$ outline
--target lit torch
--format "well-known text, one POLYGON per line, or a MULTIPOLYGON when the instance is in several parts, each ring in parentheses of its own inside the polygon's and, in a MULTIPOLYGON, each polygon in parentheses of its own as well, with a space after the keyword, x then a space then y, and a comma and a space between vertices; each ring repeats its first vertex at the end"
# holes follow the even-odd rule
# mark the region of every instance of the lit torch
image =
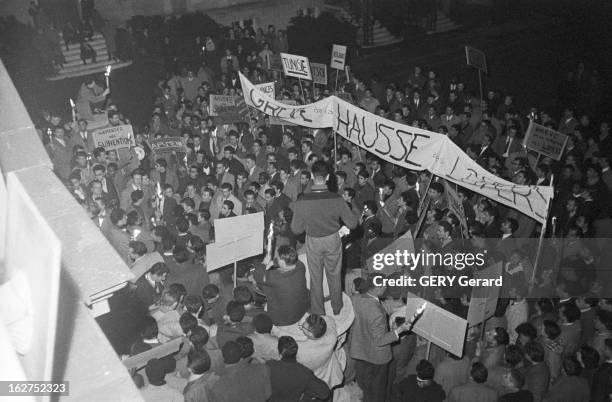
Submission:
POLYGON ((74 124, 76 121, 76 106, 72 98, 69 99, 72 115, 72 119, 74 124))
POLYGON ((110 83, 109 79, 112 68, 112 67, 110 64, 106 66, 105 73, 106 83, 107 89, 111 90, 110 89, 110 83))

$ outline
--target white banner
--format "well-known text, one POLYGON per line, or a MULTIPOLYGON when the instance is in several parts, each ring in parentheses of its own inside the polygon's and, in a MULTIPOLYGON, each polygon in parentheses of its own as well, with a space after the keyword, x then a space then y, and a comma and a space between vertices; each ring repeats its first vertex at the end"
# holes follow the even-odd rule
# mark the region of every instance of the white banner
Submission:
POLYGON ((283 66, 283 70, 286 76, 290 76, 301 79, 312 80, 309 61, 307 57, 296 55, 289 54, 285 53, 280 53, 282 61, 283 66))
POLYGON ((246 102, 265 114, 276 116, 302 126, 313 128, 333 128, 338 134, 359 146, 387 161, 412 170, 427 170, 438 176, 518 210, 540 222, 545 222, 549 204, 554 190, 549 186, 521 186, 500 178, 487 171, 468 156, 445 135, 397 123, 361 109, 337 97, 332 96, 313 104, 298 106, 288 106, 262 95, 241 73, 242 86, 246 102))
POLYGON ((275 93, 275 83, 273 82, 267 82, 269 83, 265 83, 254 85, 257 89, 271 98, 274 99, 276 98, 275 93))
POLYGON ((297 125, 312 128, 320 128, 331 127, 333 123, 333 109, 332 105, 333 99, 329 97, 312 104, 295 106, 287 105, 268 97, 257 89, 251 82, 240 73, 241 84, 246 104, 268 115, 292 122, 297 125))

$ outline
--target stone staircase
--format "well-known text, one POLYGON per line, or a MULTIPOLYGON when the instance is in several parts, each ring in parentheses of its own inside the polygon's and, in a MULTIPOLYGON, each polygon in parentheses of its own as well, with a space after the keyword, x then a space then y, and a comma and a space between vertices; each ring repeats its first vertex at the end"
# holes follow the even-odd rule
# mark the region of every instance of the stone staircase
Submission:
MULTIPOLYGON (((373 28, 373 39, 371 44, 361 46, 365 49, 369 49, 388 46, 403 42, 403 38, 398 38, 389 32, 385 27, 381 25, 379 21, 375 21, 373 28)), ((322 10, 332 13, 342 20, 350 23, 360 29, 360 24, 356 17, 349 11, 345 8, 337 5, 329 4, 325 4, 322 10)))
POLYGON ((455 23, 446 16, 442 11, 438 10, 437 15, 436 25, 435 29, 427 32, 428 35, 432 35, 440 33, 452 31, 461 28, 461 25, 455 23))
POLYGON ((63 54, 66 60, 66 62, 63 67, 57 74, 46 78, 49 81, 53 81, 99 73, 104 72, 106 66, 110 64, 113 70, 131 65, 132 61, 122 61, 116 62, 112 60, 109 61, 107 52, 106 43, 102 35, 97 32, 92 38, 92 40, 88 42, 96 52, 97 56, 96 63, 92 63, 90 59, 85 65, 80 58, 80 44, 70 44, 67 51, 65 44, 62 39, 61 45, 63 54))

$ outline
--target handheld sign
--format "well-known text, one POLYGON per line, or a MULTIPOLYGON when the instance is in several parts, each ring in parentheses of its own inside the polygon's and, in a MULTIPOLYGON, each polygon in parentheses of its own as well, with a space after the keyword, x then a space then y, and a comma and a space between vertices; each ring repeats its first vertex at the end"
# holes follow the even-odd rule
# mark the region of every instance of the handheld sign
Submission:
MULTIPOLYGON (((501 289, 497 286, 474 286, 472 290, 467 319, 469 328, 477 325, 494 315, 501 289)), ((474 272, 474 279, 498 279, 502 274, 502 262, 499 262, 483 270, 474 272)))
POLYGON ((289 76, 301 79, 312 80, 312 78, 309 61, 307 57, 296 55, 289 54, 285 53, 280 53, 283 65, 283 70, 286 76, 289 76))
POLYGON ((525 135, 524 144, 527 148, 558 161, 560 160, 563 153, 569 137, 564 134, 538 124, 531 121, 525 135))
POLYGON ((167 138, 154 139, 150 140, 149 143, 151 150, 157 154, 175 152, 185 152, 185 146, 182 137, 165 137, 167 138))
POLYGON ((310 65, 312 76, 313 83, 318 84, 327 85, 328 81, 327 74, 327 68, 326 64, 314 63, 310 63, 310 65))
POLYGON ((467 65, 474 67, 483 72, 488 73, 485 53, 483 51, 473 48, 467 45, 465 48, 466 57, 466 61, 467 65))
POLYGON ((467 320, 455 315, 432 303, 428 303, 425 299, 420 298, 409 292, 408 293, 405 317, 414 317, 419 319, 414 320, 412 331, 451 353, 457 356, 462 356, 467 326, 467 320))
POLYGON ((128 148, 135 145, 133 129, 131 125, 119 125, 100 129, 93 132, 93 138, 96 147, 102 147, 107 151, 112 150, 116 150, 124 148, 128 148))
POLYGON ((330 66, 333 69, 344 70, 346 58, 347 48, 346 46, 334 44, 332 50, 330 66))

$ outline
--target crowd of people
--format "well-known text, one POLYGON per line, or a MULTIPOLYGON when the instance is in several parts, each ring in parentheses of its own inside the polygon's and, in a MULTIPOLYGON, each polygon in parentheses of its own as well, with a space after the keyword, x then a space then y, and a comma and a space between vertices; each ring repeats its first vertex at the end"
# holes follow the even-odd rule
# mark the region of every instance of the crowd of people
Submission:
MULTIPOLYGON (((110 91, 90 80, 81 89, 92 94, 77 111, 84 116, 104 108, 111 126, 133 123, 136 145, 117 151, 96 147, 86 118, 66 122, 51 112, 37 126, 58 174, 135 276, 128 286, 111 299, 111 314, 130 317, 113 342, 118 354, 132 356, 179 338, 183 341, 179 353, 150 360, 144 369, 131 374, 146 400, 233 401, 361 400, 368 401, 609 401, 612 394, 612 298, 607 294, 606 243, 586 240, 605 236, 612 188, 610 122, 598 112, 599 76, 581 64, 560 86, 561 112, 522 106, 511 94, 489 89, 481 101, 461 79, 440 76, 415 66, 402 82, 390 83, 376 73, 366 79, 354 76, 338 88, 298 84, 272 69, 271 57, 289 46, 273 25, 265 32, 234 26, 228 40, 198 39, 195 53, 177 54, 168 35, 163 43, 166 74, 160 81, 150 120, 139 125, 106 99, 110 91), (387 162, 326 130, 279 124, 252 109, 247 120, 217 125, 210 111, 209 94, 222 94, 242 98, 239 70, 255 84, 274 81, 277 98, 308 105, 336 92, 365 110, 395 121, 446 135, 485 169, 519 185, 553 185, 556 190, 545 235, 554 239, 536 266, 537 238, 543 227, 534 220, 483 196, 457 188, 464 217, 451 212, 444 183, 425 171, 418 172, 387 162), (380 273, 372 269, 371 258, 408 231, 415 236, 417 250, 448 253, 486 252, 487 267, 501 261, 505 283, 494 317, 468 331, 462 356, 448 353, 413 333, 414 318, 403 321, 408 290, 462 318, 467 316, 470 288, 412 289, 380 286, 380 273), (264 212, 266 233, 271 238, 261 256, 239 262, 236 272, 230 266, 207 273, 205 246, 214 241, 216 220, 264 212), (522 138, 531 120, 569 136, 561 161, 531 155, 522 145, 522 138), (148 144, 153 138, 183 137, 184 151, 155 153, 148 144)), ((457 276, 453 266, 422 266, 415 271, 457 276)), ((398 266, 389 278, 411 273, 398 266)))

